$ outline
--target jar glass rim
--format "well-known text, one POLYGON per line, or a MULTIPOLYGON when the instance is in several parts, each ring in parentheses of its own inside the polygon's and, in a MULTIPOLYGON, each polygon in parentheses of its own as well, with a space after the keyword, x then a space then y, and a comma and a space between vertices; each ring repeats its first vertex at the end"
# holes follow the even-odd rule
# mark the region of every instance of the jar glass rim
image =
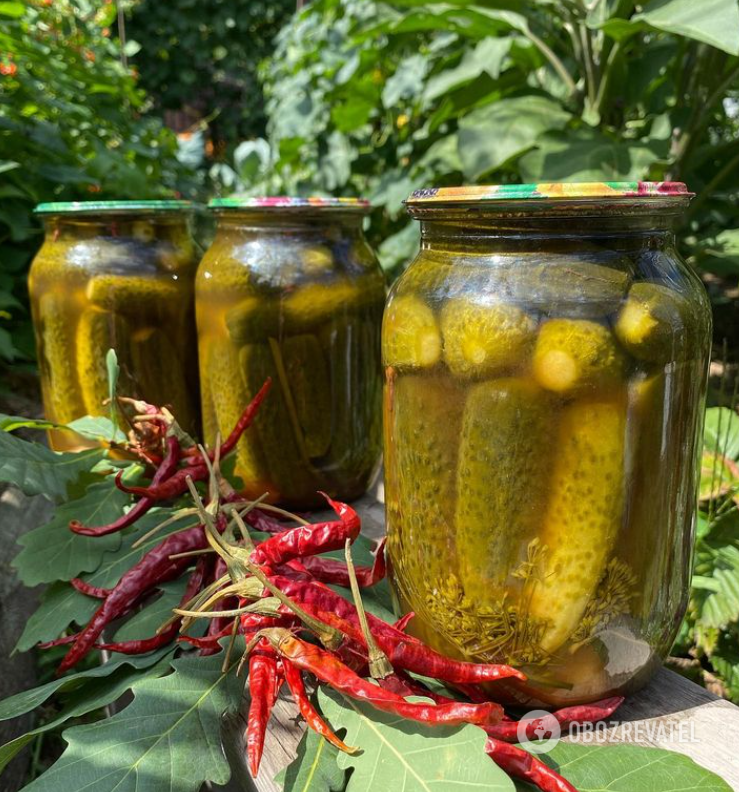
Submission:
POLYGON ((34 210, 34 214, 119 214, 149 212, 177 212, 194 210, 196 204, 187 200, 106 200, 102 201, 85 201, 47 202, 38 204, 34 210))
POLYGON ((367 213, 371 208, 371 204, 367 199, 352 197, 332 197, 314 196, 310 197, 288 196, 255 196, 251 197, 240 197, 218 198, 212 199, 208 204, 208 208, 212 210, 237 210, 242 209, 275 210, 307 210, 318 209, 352 211, 367 213))
POLYGON ((659 182, 637 181, 605 182, 564 182, 467 186, 418 189, 403 202, 407 208, 447 205, 498 203, 512 201, 520 202, 534 200, 538 202, 597 201, 628 199, 665 199, 674 198, 684 201, 694 197, 683 182, 659 182))

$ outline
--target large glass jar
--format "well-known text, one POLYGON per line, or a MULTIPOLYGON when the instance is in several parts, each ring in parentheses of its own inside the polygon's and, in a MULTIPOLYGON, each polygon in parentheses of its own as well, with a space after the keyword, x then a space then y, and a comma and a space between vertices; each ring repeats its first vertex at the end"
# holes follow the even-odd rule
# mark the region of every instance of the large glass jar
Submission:
MULTIPOLYGON (((116 348, 121 371, 117 391, 122 395, 136 397, 159 406, 168 405, 187 432, 199 433, 198 378, 194 313, 193 284, 198 255, 189 230, 190 203, 182 201, 105 201, 40 204, 35 211, 43 217, 46 237, 30 268, 29 285, 45 413, 51 421, 65 424, 84 415, 107 414, 108 380, 105 357, 109 348, 116 348)), ((87 443, 72 432, 50 431, 50 445, 58 451, 83 447, 87 443)))
POLYGON ((364 493, 377 467, 381 448, 381 398, 380 329, 385 296, 384 279, 376 258, 363 235, 362 224, 369 207, 365 201, 346 199, 257 198, 244 200, 220 199, 210 202, 217 219, 216 235, 197 272, 196 301, 201 373, 204 432, 207 444, 214 444, 218 432, 225 438, 249 400, 268 377, 272 377, 273 388, 237 449, 235 470, 246 494, 255 497, 268 493, 268 499, 301 510, 323 504, 319 490, 347 501, 364 493))
POLYGON ((422 251, 391 290, 383 326, 385 448, 388 551, 400 611, 416 611, 410 628, 439 650, 467 659, 510 662, 528 673, 529 683, 504 687, 505 695, 522 704, 552 706, 627 692, 643 684, 668 651, 686 606, 693 534, 697 463, 710 345, 710 308, 701 282, 678 257, 671 228, 690 200, 683 184, 603 184, 515 185, 418 191, 406 203, 411 216, 421 221, 422 251))

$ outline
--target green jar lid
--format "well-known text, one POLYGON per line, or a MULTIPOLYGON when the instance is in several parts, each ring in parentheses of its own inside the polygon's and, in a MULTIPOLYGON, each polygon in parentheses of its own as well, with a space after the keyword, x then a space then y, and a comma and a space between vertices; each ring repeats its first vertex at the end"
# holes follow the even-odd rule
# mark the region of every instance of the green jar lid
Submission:
POLYGON ((169 212, 190 210, 194 208, 194 204, 190 201, 184 200, 107 200, 103 201, 78 201, 41 203, 35 207, 34 214, 99 214, 103 213, 118 214, 148 212, 169 212))
POLYGON ((340 209, 367 212, 371 207, 369 201, 361 198, 343 197, 326 197, 264 196, 256 197, 233 197, 212 199, 207 206, 211 209, 221 210, 249 208, 268 209, 340 209))
POLYGON ((692 197, 685 184, 680 182, 658 182, 629 181, 625 182, 570 182, 527 184, 510 184, 432 188, 416 190, 404 203, 408 206, 435 204, 454 204, 537 199, 553 201, 560 200, 597 200, 625 198, 664 198, 675 197, 685 199, 692 197))

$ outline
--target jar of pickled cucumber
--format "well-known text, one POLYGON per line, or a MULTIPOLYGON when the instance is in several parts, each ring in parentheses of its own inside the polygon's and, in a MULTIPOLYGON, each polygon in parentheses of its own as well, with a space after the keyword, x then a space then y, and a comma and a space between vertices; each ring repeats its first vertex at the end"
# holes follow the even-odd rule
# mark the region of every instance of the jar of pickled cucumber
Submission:
POLYGON ((383 325, 384 402, 387 528, 391 578, 400 611, 416 613, 410 629, 439 650, 463 659, 511 663, 525 670, 529 682, 494 690, 523 705, 551 706, 594 700, 640 687, 668 652, 686 607, 696 498, 696 476, 709 355, 711 319, 708 300, 700 281, 678 256, 672 228, 691 198, 682 183, 621 183, 516 185, 421 190, 406 201, 410 215, 421 222, 421 252, 391 290, 383 325))
POLYGON ((204 436, 209 445, 228 434, 247 403, 269 376, 273 385, 254 422, 237 446, 235 471, 246 494, 254 498, 266 493, 268 500, 300 510, 325 504, 318 490, 347 501, 364 493, 372 478, 380 457, 382 372, 380 358, 380 330, 385 297, 384 279, 376 257, 363 235, 363 220, 369 209, 366 201, 351 199, 256 198, 252 199, 217 199, 211 202, 217 223, 214 241, 201 262, 196 279, 196 305, 201 372, 204 436))
MULTIPOLYGON (((83 416, 107 414, 106 400, 109 393, 106 354, 111 347, 116 350, 120 368, 118 393, 170 408, 186 431, 199 432, 198 378, 193 289, 198 253, 189 231, 190 203, 185 201, 104 201, 47 203, 35 208, 44 221, 45 239, 30 268, 29 288, 46 418, 63 425, 83 416)), ((51 430, 50 443, 57 450, 71 450, 90 444, 70 431, 51 430)))

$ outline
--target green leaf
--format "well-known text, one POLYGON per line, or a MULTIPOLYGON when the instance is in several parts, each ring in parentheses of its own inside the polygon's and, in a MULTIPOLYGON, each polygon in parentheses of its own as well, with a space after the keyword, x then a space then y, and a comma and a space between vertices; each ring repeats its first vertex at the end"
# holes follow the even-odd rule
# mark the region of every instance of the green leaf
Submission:
POLYGON ((512 43, 511 39, 506 37, 501 38, 487 37, 482 40, 471 50, 466 51, 458 65, 453 68, 445 70, 433 76, 428 80, 424 93, 424 99, 431 101, 486 73, 494 79, 498 79, 503 62, 508 54, 512 43))
POLYGON ((735 460, 739 457, 739 416, 733 410, 723 407, 714 407, 706 409, 704 424, 704 445, 706 449, 717 452, 735 460))
POLYGON ((727 627, 730 623, 739 621, 739 548, 732 545, 717 548, 713 561, 714 567, 710 576, 694 576, 693 586, 702 590, 695 598, 699 612, 698 621, 705 627, 718 629, 727 627))
POLYGON ((389 271, 406 267, 415 257, 418 252, 420 235, 418 222, 408 221, 401 230, 385 239, 378 249, 378 255, 383 269, 389 271))
MULTIPOLYGON (((118 664, 116 669, 103 677, 93 677, 73 695, 71 702, 54 718, 5 744, 0 747, 0 773, 16 754, 38 735, 59 727, 70 719, 91 713, 114 702, 136 683, 144 679, 156 678, 160 677, 169 671, 170 663, 168 659, 160 662, 151 661, 147 666, 136 668, 130 664, 124 665, 118 664)), ((167 649, 153 656, 161 658, 167 649)))
POLYGON ((132 685, 134 701, 121 712, 99 723, 75 727, 63 733, 68 746, 60 759, 39 778, 25 788, 25 792, 58 792, 62 790, 85 790, 89 792, 139 792, 143 789, 159 790, 164 787, 170 792, 198 792, 205 780, 224 785, 231 775, 220 745, 220 716, 226 710, 239 704, 243 681, 234 674, 236 659, 226 673, 221 672, 222 654, 202 658, 189 653, 172 662, 173 673, 160 679, 148 679, 132 685))
POLYGON ((731 792, 731 787, 716 775, 701 767, 691 759, 677 752, 632 745, 588 745, 560 742, 550 753, 539 755, 541 759, 560 773, 580 792, 673 792, 731 792))
POLYGON ((2 15, 14 18, 19 18, 25 15, 26 9, 25 4, 21 2, 0 2, 0 15, 2 15))
POLYGON ((420 95, 423 89, 424 79, 427 72, 429 63, 428 58, 421 54, 414 54, 401 61, 393 75, 387 79, 382 92, 382 101, 385 108, 393 109, 400 100, 413 100, 420 95))
POLYGON ((82 436, 90 439, 107 441, 124 442, 127 436, 119 429, 114 424, 108 417, 102 416, 85 416, 71 422, 68 427, 82 436))
POLYGON ((739 638, 736 634, 728 633, 719 638, 716 646, 710 655, 711 663, 727 689, 731 698, 735 700, 739 699, 739 638))
POLYGON ((346 779, 346 771, 337 766, 338 749, 308 727, 298 745, 295 759, 277 779, 284 784, 283 792, 341 792, 345 789, 346 779))
POLYGON ((645 6, 643 11, 633 17, 634 22, 644 22, 656 29, 704 42, 733 55, 739 55, 739 7, 736 0, 672 0, 653 0, 645 6))
POLYGON ((702 249, 702 253, 708 257, 709 261, 705 266, 713 272, 730 276, 736 276, 739 272, 739 229, 726 229, 718 233, 712 241, 702 249))
POLYGON ((524 155, 519 162, 522 178, 527 181, 610 181, 643 179, 652 164, 668 146, 659 144, 629 143, 613 139, 596 130, 583 130, 576 133, 552 133, 544 135, 538 140, 536 149, 524 155))
POLYGON ((469 724, 461 727, 433 727, 409 722, 396 716, 378 711, 367 704, 345 698, 331 689, 320 687, 318 693, 319 707, 334 729, 346 728, 345 743, 361 747, 361 753, 352 756, 341 752, 337 758, 338 767, 345 769, 354 768, 346 792, 403 788, 404 792, 426 792, 430 790, 465 789, 483 789, 489 792, 515 790, 512 781, 484 752, 486 735, 480 728, 469 724))
POLYGON ((11 432, 20 429, 35 429, 44 430, 58 428, 64 428, 62 425, 43 419, 28 418, 23 416, 14 416, 0 413, 0 431, 11 432))
MULTIPOLYGON (((16 651, 25 651, 38 643, 56 638, 72 623, 85 624, 99 605, 99 601, 80 593, 64 582, 56 582, 49 586, 42 596, 40 606, 29 619, 16 646, 16 651)), ((167 536, 193 524, 179 522, 152 537, 135 549, 131 546, 140 536, 166 519, 173 513, 171 509, 157 509, 150 512, 138 522, 139 531, 123 534, 120 548, 115 552, 107 553, 97 570, 86 579, 93 585, 107 588, 115 586, 123 574, 140 560, 143 555, 157 545, 167 536)))
MULTIPOLYGON (((145 639, 155 635, 158 628, 172 616, 172 610, 180 604, 186 585, 186 575, 176 580, 161 585, 161 593, 156 599, 125 622, 115 633, 114 638, 116 642, 145 639)), ((207 626, 207 619, 198 619, 189 634, 197 637, 207 626)))
POLYGON ((154 664, 171 650, 166 648, 157 652, 138 656, 124 656, 116 655, 110 661, 83 671, 55 679, 43 685, 22 692, 0 701, 0 720, 6 720, 17 717, 30 711, 41 705, 56 693, 67 693, 83 688, 89 680, 108 677, 124 666, 129 666, 135 669, 144 669, 154 664))
POLYGON ((0 432, 0 482, 14 484, 27 495, 42 494, 52 500, 59 500, 66 497, 69 486, 75 483, 83 473, 88 473, 106 454, 101 448, 72 453, 56 453, 41 445, 23 440, 5 432, 0 432))
POLYGON ((118 550, 121 545, 121 533, 92 537, 76 534, 69 529, 69 521, 74 519, 90 526, 104 525, 122 515, 124 507, 130 503, 130 497, 117 488, 111 475, 102 481, 89 487, 83 497, 63 504, 57 507, 52 518, 48 523, 21 536, 18 541, 23 548, 13 562, 23 583, 29 587, 58 580, 69 580, 83 572, 90 572, 97 569, 106 553, 118 550))
POLYGON ((459 151, 465 177, 476 180, 485 174, 500 167, 509 160, 522 154, 532 147, 543 132, 564 127, 571 117, 558 103, 540 95, 503 99, 473 111, 459 121, 459 151))

